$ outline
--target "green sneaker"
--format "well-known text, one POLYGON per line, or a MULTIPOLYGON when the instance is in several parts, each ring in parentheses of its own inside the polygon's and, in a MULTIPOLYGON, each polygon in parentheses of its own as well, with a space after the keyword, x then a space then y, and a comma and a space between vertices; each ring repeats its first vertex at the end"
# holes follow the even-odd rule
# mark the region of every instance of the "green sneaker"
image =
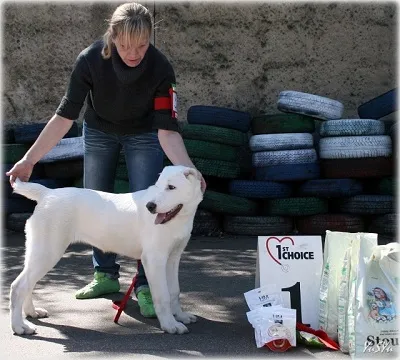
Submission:
POLYGON ((112 279, 108 277, 105 273, 95 271, 94 276, 94 280, 83 288, 77 291, 75 295, 76 299, 89 299, 97 297, 106 294, 119 292, 120 286, 118 279, 112 279))
POLYGON ((141 315, 148 318, 155 318, 156 314, 154 309, 154 305, 152 299, 150 291, 150 289, 146 288, 144 288, 137 293, 137 297, 141 315))

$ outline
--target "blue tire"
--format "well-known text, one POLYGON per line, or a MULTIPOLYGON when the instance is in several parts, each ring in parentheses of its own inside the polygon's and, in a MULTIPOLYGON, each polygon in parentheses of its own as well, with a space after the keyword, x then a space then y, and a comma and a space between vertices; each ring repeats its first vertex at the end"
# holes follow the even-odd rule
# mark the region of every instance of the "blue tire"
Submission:
POLYGON ((351 196, 360 195, 363 191, 363 186, 361 182, 353 179, 317 179, 313 180, 309 180, 300 186, 298 190, 298 196, 312 196, 324 198, 349 197, 351 196))
POLYGON ((302 164, 298 164, 278 165, 263 167, 255 168, 255 176, 256 180, 279 181, 299 181, 312 179, 316 179, 320 177, 320 170, 319 163, 306 163, 302 164))
POLYGON ((240 180, 232 180, 229 184, 229 190, 230 194, 240 197, 249 198, 258 198, 262 199, 269 198, 283 198, 291 196, 292 192, 292 188, 290 185, 286 184, 268 181, 262 181, 240 180))
MULTIPOLYGON (((29 124, 17 126, 14 130, 15 142, 21 144, 33 144, 36 140, 46 125, 46 123, 32 123, 34 124, 29 124)), ((79 133, 77 122, 73 122, 72 126, 64 137, 64 138, 77 137, 79 133)))
POLYGON ((193 124, 210 125, 228 128, 238 130, 244 132, 249 131, 251 123, 251 116, 249 113, 227 108, 212 106, 195 105, 190 107, 187 114, 187 120, 189 124, 193 124))
POLYGON ((397 87, 377 97, 372 99, 365 103, 364 103, 358 107, 358 114, 360 118, 379 119, 387 115, 397 111, 397 87))

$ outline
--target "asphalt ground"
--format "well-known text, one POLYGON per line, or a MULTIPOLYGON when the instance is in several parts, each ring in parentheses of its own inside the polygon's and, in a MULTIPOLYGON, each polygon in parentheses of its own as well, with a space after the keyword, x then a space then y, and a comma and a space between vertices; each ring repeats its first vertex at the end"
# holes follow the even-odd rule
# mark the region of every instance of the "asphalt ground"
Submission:
POLYGON ((247 307, 243 293, 254 288, 257 237, 193 237, 182 257, 180 271, 181 296, 183 309, 194 313, 198 318, 197 323, 189 325, 190 333, 182 335, 172 335, 161 332, 157 319, 145 319, 140 315, 135 298, 131 298, 117 325, 113 321, 116 311, 112 307, 112 301, 121 299, 128 288, 135 272, 136 262, 124 257, 117 258, 121 266, 121 293, 88 300, 76 300, 73 293, 92 280, 93 272, 91 260, 91 250, 87 245, 72 244, 54 269, 38 282, 34 292, 34 302, 36 306, 46 308, 49 312, 49 318, 31 320, 37 325, 37 333, 33 335, 17 336, 11 331, 8 307, 10 285, 22 270, 24 258, 24 234, 8 232, 3 235, 2 258, 2 284, 1 321, 2 331, 0 351, 0 359, 92 359, 96 358, 129 359, 177 358, 282 358, 350 359, 350 357, 338 351, 316 349, 299 346, 284 353, 274 353, 265 348, 256 349, 253 329, 246 316, 247 307))

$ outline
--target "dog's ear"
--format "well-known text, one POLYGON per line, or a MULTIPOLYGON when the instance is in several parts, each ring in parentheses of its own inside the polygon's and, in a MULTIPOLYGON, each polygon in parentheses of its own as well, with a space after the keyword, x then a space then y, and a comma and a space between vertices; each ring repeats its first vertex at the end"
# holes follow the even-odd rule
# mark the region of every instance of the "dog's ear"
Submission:
POLYGON ((191 175, 196 176, 194 177, 198 177, 198 171, 196 169, 192 168, 186 168, 184 172, 185 177, 187 178, 191 175))

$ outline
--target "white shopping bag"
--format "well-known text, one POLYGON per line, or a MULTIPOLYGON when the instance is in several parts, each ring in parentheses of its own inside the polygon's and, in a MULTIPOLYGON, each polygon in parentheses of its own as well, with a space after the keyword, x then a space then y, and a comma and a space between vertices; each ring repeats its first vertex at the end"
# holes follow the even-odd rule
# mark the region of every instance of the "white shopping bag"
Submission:
POLYGON ((349 347, 352 358, 398 358, 399 352, 399 326, 397 312, 397 297, 398 293, 400 245, 396 243, 371 248, 366 241, 361 241, 358 256, 358 264, 355 277, 351 279, 352 283, 350 296, 355 293, 355 301, 350 303, 348 314, 349 347))

